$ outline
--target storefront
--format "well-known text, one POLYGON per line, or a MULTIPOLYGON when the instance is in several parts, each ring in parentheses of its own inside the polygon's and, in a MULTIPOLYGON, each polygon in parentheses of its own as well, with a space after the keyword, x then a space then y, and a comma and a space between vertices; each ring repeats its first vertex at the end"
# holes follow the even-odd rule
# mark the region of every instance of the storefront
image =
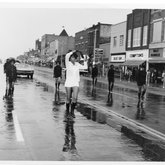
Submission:
POLYGON ((126 53, 126 62, 122 65, 125 66, 128 68, 137 67, 137 69, 140 65, 144 65, 147 71, 148 67, 148 58, 149 50, 147 49, 148 50, 144 50, 128 51, 126 53))
POLYGON ((115 55, 117 54, 111 54, 110 66, 112 64, 113 64, 115 69, 115 76, 117 77, 121 77, 121 72, 124 72, 124 67, 122 65, 125 61, 126 57, 126 53, 118 53, 120 54, 115 55))
POLYGON ((156 48, 154 49, 150 49, 149 52, 149 61, 148 59, 149 65, 149 69, 151 73, 151 82, 153 82, 154 84, 155 81, 159 83, 160 82, 161 84, 161 79, 163 71, 165 68, 165 48, 156 48))
POLYGON ((123 67, 124 65, 124 79, 129 79, 133 81, 135 81, 136 77, 136 73, 140 65, 143 65, 147 71, 148 67, 148 58, 149 50, 147 49, 148 50, 143 50, 127 51, 126 54, 126 59, 125 63, 122 64, 123 67))

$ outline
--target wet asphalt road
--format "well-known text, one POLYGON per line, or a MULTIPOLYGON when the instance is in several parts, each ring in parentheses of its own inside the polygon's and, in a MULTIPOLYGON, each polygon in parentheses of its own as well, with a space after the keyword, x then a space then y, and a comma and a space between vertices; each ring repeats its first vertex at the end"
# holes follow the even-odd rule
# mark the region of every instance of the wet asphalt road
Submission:
MULTIPOLYGON (((48 78, 47 74, 43 75, 39 74, 34 76, 34 80, 23 78, 18 79, 15 85, 15 91, 13 99, 3 99, 5 88, 5 77, 2 71, 2 66, 0 66, 1 81, 0 88, 0 105, 1 109, 0 114, 0 160, 22 160, 55 161, 67 160, 96 161, 138 161, 149 160, 143 156, 142 148, 119 132, 112 128, 106 125, 97 123, 91 120, 89 120, 80 113, 76 111, 76 119, 69 121, 65 120, 65 104, 64 106, 65 97, 65 93, 60 93, 61 105, 56 105, 55 103, 54 88, 46 84, 45 81, 52 82, 48 78), (66 147, 64 149, 64 143, 66 147)), ((81 107, 81 102, 79 106, 81 107)))
MULTIPOLYGON (((146 125, 147 126, 160 132, 164 134, 165 134, 165 126, 164 128, 165 122, 165 96, 153 94, 149 92, 147 92, 145 98, 144 103, 138 105, 137 91, 131 89, 125 88, 123 88, 115 86, 112 94, 110 98, 107 89, 108 89, 107 85, 99 82, 97 83, 97 87, 93 90, 92 88, 91 81, 87 80, 84 80, 81 85, 84 90, 81 91, 91 100, 93 100, 100 104, 104 106, 108 106, 110 110, 112 110, 115 112, 146 125)), ((136 85, 135 88, 137 88, 136 85)))

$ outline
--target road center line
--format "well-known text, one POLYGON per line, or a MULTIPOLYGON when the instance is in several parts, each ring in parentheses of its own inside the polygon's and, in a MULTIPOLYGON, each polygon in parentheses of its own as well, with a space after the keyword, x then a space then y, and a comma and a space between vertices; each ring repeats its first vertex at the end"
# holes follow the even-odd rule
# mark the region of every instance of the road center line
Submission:
POLYGON ((18 121, 17 115, 15 111, 12 111, 14 121, 13 119, 14 123, 14 125, 16 132, 16 137, 18 142, 23 142, 24 140, 21 130, 20 125, 18 121))

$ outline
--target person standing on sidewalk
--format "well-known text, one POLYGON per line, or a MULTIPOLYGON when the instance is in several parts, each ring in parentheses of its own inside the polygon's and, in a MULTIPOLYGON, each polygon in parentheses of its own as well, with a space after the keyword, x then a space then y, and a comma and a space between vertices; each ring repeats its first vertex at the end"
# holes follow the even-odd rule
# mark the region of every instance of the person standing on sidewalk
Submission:
POLYGON ((110 68, 109 68, 107 76, 108 76, 108 85, 109 93, 111 93, 113 89, 114 85, 114 65, 110 65, 110 68))
POLYGON ((165 87, 165 69, 162 74, 163 87, 164 89, 165 87))
POLYGON ((92 79, 93 89, 95 87, 97 83, 98 69, 96 65, 97 64, 94 64, 92 70, 92 79))
POLYGON ((14 84, 17 78, 17 72, 16 68, 14 64, 15 64, 15 59, 13 58, 9 60, 9 64, 7 65, 6 70, 7 83, 9 84, 9 88, 7 96, 12 97, 14 92, 14 84))
POLYGON ((139 103, 144 100, 144 96, 146 92, 146 72, 144 68, 145 67, 141 65, 139 68, 137 75, 137 79, 138 91, 138 101, 139 103))
POLYGON ((78 61, 78 57, 80 57, 84 58, 82 53, 79 51, 74 50, 66 54, 65 58, 66 72, 65 88, 66 90, 66 116, 71 115, 71 117, 75 118, 74 110, 77 103, 78 93, 79 89, 80 77, 80 69, 87 69, 87 60, 85 59, 83 64, 80 64, 78 61), (70 104, 71 106, 71 111, 69 114, 70 104))

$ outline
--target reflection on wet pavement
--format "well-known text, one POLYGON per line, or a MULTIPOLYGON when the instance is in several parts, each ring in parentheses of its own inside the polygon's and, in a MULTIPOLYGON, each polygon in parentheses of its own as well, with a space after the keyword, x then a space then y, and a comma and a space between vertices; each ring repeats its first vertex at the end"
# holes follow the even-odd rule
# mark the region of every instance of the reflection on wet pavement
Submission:
MULTIPOLYGON (((72 121, 65 119, 65 104, 56 104, 55 93, 49 89, 49 85, 47 85, 48 93, 52 92, 51 97, 49 94, 45 94, 46 104, 49 104, 49 101, 52 100, 52 106, 50 116, 50 118, 46 115, 48 119, 52 118, 54 122, 54 125, 55 135, 53 142, 57 144, 61 144, 60 150, 62 155, 60 160, 83 160, 87 161, 90 160, 101 161, 114 160, 112 161, 119 160, 124 160, 126 156, 128 160, 146 160, 144 154, 143 156, 142 148, 137 145, 132 140, 128 139, 119 132, 106 125, 102 124, 96 123, 96 110, 88 105, 81 103, 81 98, 79 98, 80 102, 79 102, 77 107, 77 111, 75 111, 76 118, 72 121), (63 133, 59 134, 62 127, 63 133), (58 136, 58 143, 56 140, 58 136), (120 151, 117 155, 118 149, 120 151), (131 147, 135 145, 137 147, 131 147), (105 152, 99 152, 103 150, 105 152), (128 159, 128 154, 130 156, 128 159)), ((65 99, 65 94, 60 91, 60 98, 63 102, 65 99)), ((42 85, 46 85, 40 82, 42 90, 42 85)), ((47 129, 47 131, 50 129, 50 125, 47 129)), ((92 89, 90 91, 90 98, 91 94, 92 89)), ((46 113, 50 112, 47 110, 46 113)), ((41 78, 37 77, 39 79, 43 79, 41 78)))
POLYGON ((143 123, 152 128, 163 133, 165 133, 165 126, 164 128, 165 122, 164 118, 165 114, 165 110, 164 112, 165 106, 165 96, 153 94, 147 92, 143 104, 139 106, 137 106, 138 99, 136 91, 131 89, 114 86, 114 89, 112 93, 112 100, 108 92, 108 88, 107 84, 105 84, 98 82, 97 84, 96 91, 98 91, 94 93, 94 98, 90 93, 92 85, 90 80, 82 80, 84 81, 81 83, 81 87, 85 90, 80 90, 82 94, 83 94, 88 97, 91 101, 97 101, 98 104, 105 105, 109 106, 111 110, 112 110, 131 119, 137 120, 141 123, 143 123), (143 119, 144 120, 139 120, 139 119, 143 119))

